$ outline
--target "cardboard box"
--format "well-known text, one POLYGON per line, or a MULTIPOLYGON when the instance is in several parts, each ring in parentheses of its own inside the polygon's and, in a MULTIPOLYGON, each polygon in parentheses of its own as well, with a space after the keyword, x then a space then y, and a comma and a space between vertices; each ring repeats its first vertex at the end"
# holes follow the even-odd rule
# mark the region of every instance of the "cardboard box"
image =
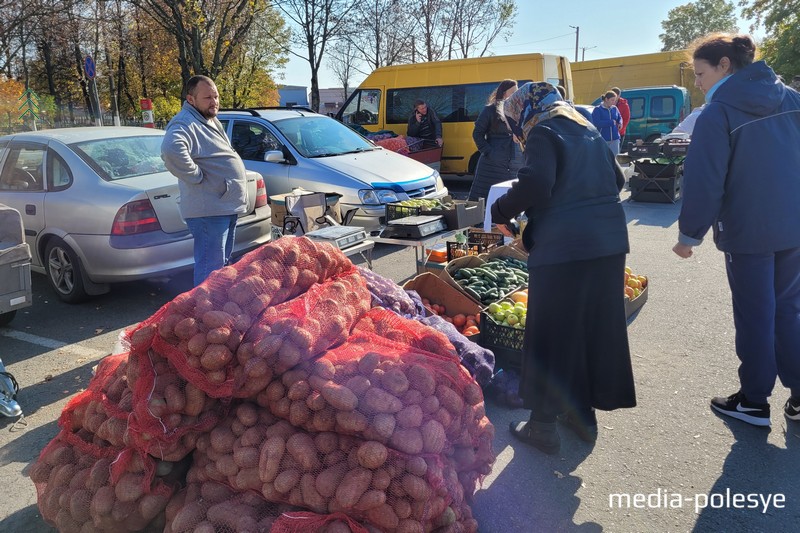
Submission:
POLYGON ((448 284, 465 296, 476 303, 476 305, 480 305, 480 302, 468 295, 452 276, 453 273, 462 268, 467 267, 471 268, 481 266, 485 264, 484 260, 477 256, 466 256, 449 261, 441 274, 441 278, 448 284))
POLYGON ((478 313, 480 309, 479 305, 472 300, 465 294, 458 290, 452 287, 440 277, 430 273, 423 273, 408 281, 402 286, 406 290, 415 290, 421 297, 429 299, 432 303, 436 303, 445 306, 449 317, 457 314, 474 315, 478 313))
MULTIPOLYGON (((289 193, 276 195, 268 197, 268 202, 271 207, 271 221, 273 226, 283 227, 284 219, 288 213, 286 207, 286 197, 292 195, 313 194, 313 191, 308 191, 300 189, 289 193)), ((325 214, 330 216, 339 224, 343 223, 341 208, 339 201, 342 195, 337 193, 325 193, 327 209, 325 214)))

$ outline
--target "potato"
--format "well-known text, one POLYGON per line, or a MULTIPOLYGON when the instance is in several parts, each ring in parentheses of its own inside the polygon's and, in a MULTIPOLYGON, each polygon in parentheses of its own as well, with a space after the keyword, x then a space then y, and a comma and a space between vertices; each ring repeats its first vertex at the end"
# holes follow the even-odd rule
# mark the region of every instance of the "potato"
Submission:
POLYGON ((387 530, 392 530, 396 529, 399 523, 399 519, 391 506, 387 504, 384 504, 377 507, 367 510, 365 514, 368 521, 382 529, 387 530))
POLYGON ((424 397, 432 396, 436 390, 436 384, 433 376, 429 369, 419 365, 411 365, 407 371, 407 375, 410 386, 420 391, 424 397))
POLYGON ((353 411, 358 406, 359 400, 353 392, 346 388, 329 380, 319 392, 332 407, 340 411, 353 411))
POLYGON ((318 493, 326 498, 330 498, 334 496, 340 483, 347 470, 347 465, 340 462, 325 469, 316 476, 315 487, 318 493))
POLYGON ((389 442, 390 446, 397 450, 408 454, 415 455, 419 454, 423 451, 424 447, 422 436, 419 430, 414 428, 398 428, 393 434, 389 442))
POLYGON ((188 317, 183 319, 175 325, 174 334, 178 339, 185 340, 189 340, 196 334, 200 332, 196 318, 188 317))
POLYGON ((412 474, 405 474, 401 480, 402 487, 409 496, 416 500, 423 501, 427 500, 430 496, 430 487, 424 480, 419 477, 412 474))
POLYGON ((419 405, 409 405, 396 414, 397 423, 402 427, 407 428, 419 427, 422 423, 424 416, 422 409, 419 405))
POLYGON ((285 469, 276 476, 274 482, 275 489, 282 494, 289 494, 299 482, 301 475, 300 471, 293 469, 285 469))
POLYGON ((200 332, 190 338, 187 344, 187 348, 189 353, 194 356, 199 357, 202 355, 208 345, 208 341, 205 334, 200 332))
POLYGON ((92 498, 91 492, 85 489, 79 489, 72 492, 69 501, 69 510, 70 514, 75 521, 82 523, 90 519, 90 506, 92 498))
POLYGON ((357 411, 339 411, 336 415, 336 430, 345 434, 357 435, 363 432, 370 426, 366 416, 357 411))
POLYGON ((286 442, 283 437, 277 436, 268 438, 261 448, 258 467, 261 481, 265 483, 272 483, 277 476, 286 447, 286 442))
POLYGON ((191 383, 187 382, 184 387, 185 405, 183 411, 187 416, 198 416, 203 410, 207 396, 203 391, 196 387, 191 383))
POLYGON ((339 504, 344 508, 352 508, 360 499, 370 485, 372 479, 372 475, 371 471, 361 467, 357 467, 347 472, 341 480, 341 484, 337 488, 335 492, 335 498, 339 504))
POLYGON ((400 396, 408 390, 409 386, 409 382, 404 372, 399 368, 395 367, 386 371, 382 377, 381 384, 386 391, 396 396, 400 396))
POLYGON ((365 468, 372 470, 380 468, 386 461, 388 457, 388 449, 382 444, 375 441, 366 441, 358 447, 357 455, 359 464, 365 468))
POLYGON ((122 502, 134 502, 143 496, 144 492, 144 476, 130 472, 127 472, 121 476, 114 487, 114 492, 118 500, 122 502))
POLYGON ((233 360, 233 354, 226 346, 218 344, 209 344, 199 360, 201 364, 206 370, 217 371, 223 369, 233 360))
POLYGON ((255 447, 241 447, 234 449, 233 456, 234 461, 241 469, 254 468, 258 467, 259 461, 259 450, 255 447))
POLYGON ((187 501, 185 505, 180 509, 173 519, 171 525, 172 532, 192 531, 205 517, 205 509, 203 503, 196 501, 187 501))
POLYGON ((402 402, 395 396, 379 388, 373 386, 367 390, 362 399, 364 408, 371 412, 378 413, 398 413, 403 407, 402 402))
POLYGON ((314 442, 311 436, 307 433, 297 432, 288 439, 286 443, 286 450, 300 467, 305 471, 316 471, 322 466, 317 455, 317 450, 314 442))
POLYGON ((422 426, 421 430, 423 445, 423 449, 425 453, 438 454, 442 453, 446 444, 446 440, 445 429, 442 424, 435 420, 427 420, 422 426))
POLYGON ((461 415, 464 411, 464 403, 458 394, 449 387, 441 383, 436 389, 436 394, 439 399, 441 404, 451 413, 455 415, 461 415))
POLYGON ((334 430, 336 426, 336 416, 334 412, 330 407, 327 407, 314 413, 311 422, 311 426, 315 432, 329 432, 334 430))
POLYGON ((167 385, 164 391, 164 394, 166 402, 166 406, 169 411, 174 413, 181 412, 185 409, 186 403, 186 398, 176 384, 170 383, 172 384, 167 385))
POLYGON ((224 311, 218 310, 213 310, 204 313, 202 316, 202 323, 209 329, 213 329, 228 326, 233 323, 234 317, 230 314, 224 311))
MULTIPOLYGON (((222 326, 220 327, 209 330, 207 334, 207 342, 214 344, 227 344, 231 338, 240 340, 240 337, 234 335, 230 326, 222 326)), ((238 346, 238 342, 235 342, 234 350, 238 346)))

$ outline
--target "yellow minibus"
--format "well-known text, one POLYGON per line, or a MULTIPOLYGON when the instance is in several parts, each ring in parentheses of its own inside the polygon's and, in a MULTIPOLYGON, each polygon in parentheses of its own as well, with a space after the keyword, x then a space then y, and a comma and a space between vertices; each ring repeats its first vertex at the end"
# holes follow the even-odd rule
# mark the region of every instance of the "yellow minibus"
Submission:
POLYGON ((474 122, 502 79, 516 79, 520 84, 529 81, 547 81, 555 85, 563 85, 570 99, 573 93, 572 79, 569 61, 561 56, 532 53, 525 54, 462 59, 382 67, 371 73, 351 95, 336 115, 337 119, 348 125, 358 125, 371 132, 389 130, 399 135, 406 135, 407 124, 416 100, 424 100, 437 114, 442 121, 443 135, 442 173, 473 174, 480 154, 472 138, 474 122))

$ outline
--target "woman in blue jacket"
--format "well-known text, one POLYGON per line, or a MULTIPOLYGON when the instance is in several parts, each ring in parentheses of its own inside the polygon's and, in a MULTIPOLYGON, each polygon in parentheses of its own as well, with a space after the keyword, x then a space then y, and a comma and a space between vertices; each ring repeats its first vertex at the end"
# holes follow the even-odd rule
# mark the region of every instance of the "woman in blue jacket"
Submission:
POLYGON ((613 91, 608 91, 602 97, 601 105, 595 107, 592 113, 592 121, 616 157, 620 151, 620 130, 622 126, 622 118, 618 110, 615 105, 616 95, 613 91))
POLYGON ((684 168, 683 203, 679 221, 679 242, 672 248, 681 258, 688 258, 711 227, 717 248, 725 253, 725 264, 732 295, 740 390, 730 396, 711 399, 711 407, 720 413, 759 426, 770 426, 770 407, 768 401, 778 376, 792 394, 783 409, 787 418, 800 421, 800 149, 800 94, 783 84, 763 61, 754 62, 755 44, 748 35, 714 34, 701 40, 693 51, 695 83, 705 94, 707 105, 696 121, 684 168))

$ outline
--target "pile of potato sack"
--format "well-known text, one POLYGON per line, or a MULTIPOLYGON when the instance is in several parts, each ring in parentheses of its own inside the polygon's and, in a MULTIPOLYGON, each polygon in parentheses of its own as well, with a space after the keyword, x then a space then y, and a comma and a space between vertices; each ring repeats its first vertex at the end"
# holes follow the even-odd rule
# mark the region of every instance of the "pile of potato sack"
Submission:
POLYGON ((59 420, 61 431, 42 452, 30 472, 44 519, 64 533, 143 531, 184 532, 476 532, 478 527, 468 505, 482 477, 491 471, 494 429, 485 415, 482 389, 461 363, 455 347, 438 330, 378 305, 368 281, 377 277, 354 266, 338 249, 304 238, 284 237, 243 257, 240 261, 213 273, 205 283, 165 304, 156 314, 124 334, 129 352, 103 359, 87 389, 69 402, 59 420))

